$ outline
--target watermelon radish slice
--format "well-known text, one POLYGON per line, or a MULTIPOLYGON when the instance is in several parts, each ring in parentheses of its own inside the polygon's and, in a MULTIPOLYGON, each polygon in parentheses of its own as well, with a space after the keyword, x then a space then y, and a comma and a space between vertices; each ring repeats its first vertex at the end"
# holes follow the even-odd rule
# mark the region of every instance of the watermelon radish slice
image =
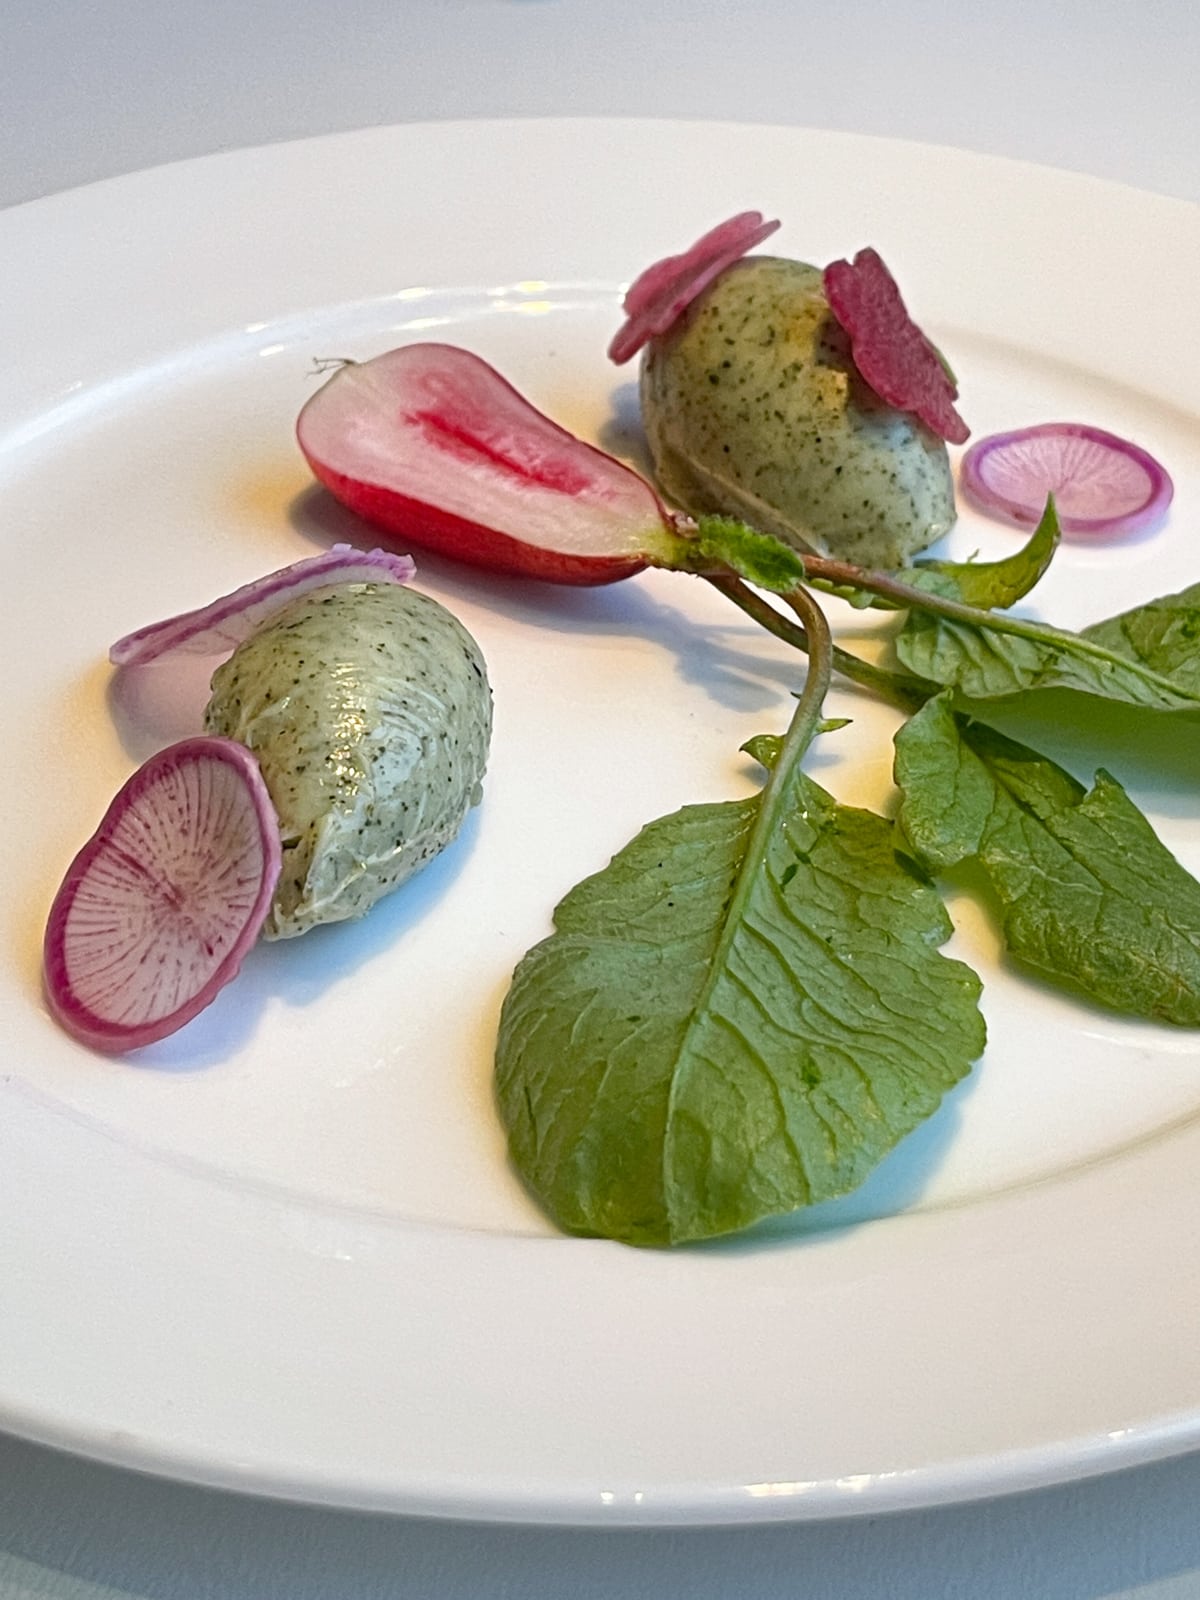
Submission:
POLYGON ((620 365, 632 358, 650 339, 666 332, 688 307, 723 271, 779 229, 779 220, 767 221, 759 211, 741 212, 706 233, 684 253, 665 258, 646 268, 630 286, 622 303, 627 319, 609 344, 608 355, 613 362, 620 365))
POLYGON ((1064 534, 1104 537, 1141 532, 1160 519, 1173 498, 1173 482, 1164 468, 1140 446, 1094 426, 1072 423, 1049 423, 990 436, 976 442, 961 459, 961 486, 967 499, 982 511, 1023 528, 1036 525, 1051 494, 1064 534))
POLYGON ((649 485, 630 469, 548 420, 480 357, 450 344, 418 343, 398 348, 363 363, 346 362, 304 406, 297 421, 297 440, 317 479, 344 505, 397 539, 496 571, 568 584, 602 584, 628 577, 668 551, 675 538, 671 517, 649 485))
POLYGON ((823 272, 823 286, 832 313, 849 337, 854 361, 866 384, 890 406, 913 413, 941 438, 952 443, 964 443, 970 432, 954 405, 958 389, 934 345, 911 319, 892 275, 875 249, 868 248, 858 251, 852 263, 843 259, 829 264, 823 272))
POLYGON ((159 752, 132 775, 110 805, 96 833, 75 858, 53 902, 44 937, 44 980, 49 1009, 66 1031, 85 1044, 110 1054, 137 1049, 173 1033, 203 1010, 238 972, 266 917, 280 871, 281 847, 276 815, 256 761, 245 747, 229 739, 196 736, 159 752))

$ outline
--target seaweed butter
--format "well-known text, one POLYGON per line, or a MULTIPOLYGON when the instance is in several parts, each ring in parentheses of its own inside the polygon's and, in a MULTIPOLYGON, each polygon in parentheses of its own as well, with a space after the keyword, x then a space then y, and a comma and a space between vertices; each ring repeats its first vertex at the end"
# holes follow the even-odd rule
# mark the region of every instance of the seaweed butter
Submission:
POLYGON ((214 673, 206 730, 239 740, 256 755, 278 815, 283 846, 283 867, 264 937, 291 938, 320 923, 359 917, 455 839, 470 808, 480 797, 493 723, 491 695, 482 653, 468 631, 438 602, 405 586, 389 583, 354 583, 309 592, 282 608, 214 673))
POLYGON ((754 255, 732 265, 643 356, 640 385, 643 421, 661 487, 668 497, 693 514, 724 512, 800 547, 872 567, 897 568, 948 531, 955 519, 953 484, 946 444, 910 414, 890 407, 872 392, 855 369, 846 335, 829 311, 818 268, 782 258, 754 255))

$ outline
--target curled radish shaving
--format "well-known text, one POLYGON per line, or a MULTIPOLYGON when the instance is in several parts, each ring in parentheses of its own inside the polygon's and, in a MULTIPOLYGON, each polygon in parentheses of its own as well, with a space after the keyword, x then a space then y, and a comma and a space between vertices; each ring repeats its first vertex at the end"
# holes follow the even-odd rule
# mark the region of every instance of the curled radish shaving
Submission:
POLYGON ((558 426, 527 401, 483 359, 463 349, 439 343, 415 343, 339 369, 304 406, 297 421, 297 440, 316 477, 339 501, 377 527, 404 540, 495 571, 567 584, 603 584, 635 574, 675 539, 671 518, 653 490, 632 470, 558 426))
POLYGON ((1104 537, 1143 531, 1159 519, 1173 499, 1173 482, 1164 468, 1140 446, 1088 424, 1050 423, 981 438, 965 453, 961 465, 961 486, 967 499, 982 511, 1024 528, 1035 526, 1052 494, 1063 533, 1104 537))
POLYGON ((227 656, 279 608, 310 589, 354 581, 408 582, 416 570, 410 557, 382 550, 364 551, 339 543, 321 555, 301 560, 245 585, 203 607, 143 627, 119 639, 109 650, 110 663, 119 667, 139 666, 178 652, 201 656, 220 657, 227 656))
POLYGON ((620 365, 632 358, 650 339, 667 331, 684 311, 720 273, 775 232, 781 224, 778 220, 767 221, 759 211, 747 211, 730 218, 705 234, 684 253, 665 258, 645 269, 629 287, 623 303, 627 319, 609 344, 608 355, 613 362, 620 365))
POLYGON ((137 1049, 169 1035, 196 1016, 238 972, 269 911, 281 864, 281 845, 275 812, 255 759, 244 746, 224 738, 195 737, 159 752, 134 773, 111 803, 96 833, 76 856, 51 906, 44 939, 44 987, 51 1012, 68 1033, 94 1048, 113 1053, 137 1049))
POLYGON ((868 386, 890 406, 913 413, 935 433, 950 443, 964 443, 970 432, 954 405, 958 390, 936 349, 910 317, 892 275, 875 249, 866 248, 857 252, 852 263, 842 259, 826 266, 822 282, 832 313, 849 337, 854 362, 868 386))

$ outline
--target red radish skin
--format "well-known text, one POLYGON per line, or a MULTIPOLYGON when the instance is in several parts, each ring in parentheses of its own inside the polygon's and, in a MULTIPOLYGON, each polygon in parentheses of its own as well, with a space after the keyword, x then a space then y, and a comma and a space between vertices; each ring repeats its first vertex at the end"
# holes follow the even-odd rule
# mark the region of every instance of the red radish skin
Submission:
POLYGON ((767 221, 760 211, 747 211, 731 217, 702 236, 684 253, 662 259, 646 268, 630 286, 623 300, 626 320, 609 345, 608 357, 618 365, 630 360, 648 341, 668 331, 688 307, 724 270, 774 233, 781 226, 778 220, 767 221))
POLYGON ((297 440, 315 476, 342 504, 406 545, 415 544, 492 571, 572 585, 607 584, 633 575, 668 555, 678 536, 670 513, 639 474, 550 421, 481 358, 455 346, 418 342, 339 369, 302 409, 297 424, 297 440))
POLYGON ((51 906, 44 941, 44 987, 51 1014, 75 1039, 104 1053, 125 1053, 160 1040, 192 1020, 238 972, 269 911, 282 862, 277 818, 255 759, 246 748, 232 740, 199 735, 159 752, 134 773, 111 803, 97 831, 74 859, 51 906))
POLYGON ((1063 535, 1100 539, 1142 533, 1159 522, 1173 499, 1173 483, 1165 468, 1142 447, 1111 433, 1084 423, 1047 423, 982 438, 966 452, 961 463, 960 484, 966 498, 979 510, 1024 529, 1037 525, 1048 496, 1053 495, 1063 535))
POLYGON ((954 405, 958 389, 933 345, 911 318, 892 275, 875 249, 867 248, 857 252, 852 263, 843 259, 829 264, 823 272, 823 285, 832 313, 849 337, 854 362, 868 386, 888 404, 915 415, 943 440, 961 445, 969 436, 969 430, 954 405))

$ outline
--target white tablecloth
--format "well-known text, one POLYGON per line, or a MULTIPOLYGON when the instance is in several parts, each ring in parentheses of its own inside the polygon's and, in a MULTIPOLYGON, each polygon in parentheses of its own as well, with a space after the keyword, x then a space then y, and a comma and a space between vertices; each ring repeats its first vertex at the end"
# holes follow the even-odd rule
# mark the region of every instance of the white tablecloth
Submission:
MULTIPOLYGON (((921 139, 1054 164, 1200 201, 1200 15, 1192 0, 996 0, 978 8, 923 0, 617 0, 213 0, 186 8, 154 0, 8 0, 0 14, 0 205, 184 156, 372 124, 435 118, 529 115, 653 115, 786 122, 921 139)), ((1155 1600, 1200 1595, 1200 1458, 1193 1457, 992 1503, 822 1525, 731 1530, 607 1532, 441 1525, 264 1503, 121 1473, 0 1436, 0 1595, 42 1600, 374 1600, 382 1596, 632 1600, 636 1597, 841 1600, 1037 1596, 1042 1600, 1155 1600)))

